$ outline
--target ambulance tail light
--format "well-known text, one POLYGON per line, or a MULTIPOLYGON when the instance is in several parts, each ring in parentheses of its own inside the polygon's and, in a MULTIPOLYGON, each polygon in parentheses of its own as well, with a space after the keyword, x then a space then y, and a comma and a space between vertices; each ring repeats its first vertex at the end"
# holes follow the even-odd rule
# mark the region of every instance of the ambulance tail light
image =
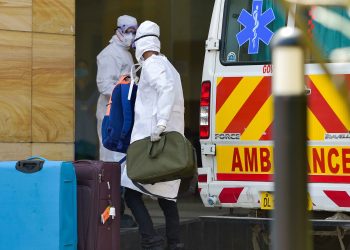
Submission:
POLYGON ((207 139, 209 138, 210 128, 210 95, 211 85, 210 81, 205 81, 204 83, 203 81, 201 88, 200 109, 200 139, 207 139))

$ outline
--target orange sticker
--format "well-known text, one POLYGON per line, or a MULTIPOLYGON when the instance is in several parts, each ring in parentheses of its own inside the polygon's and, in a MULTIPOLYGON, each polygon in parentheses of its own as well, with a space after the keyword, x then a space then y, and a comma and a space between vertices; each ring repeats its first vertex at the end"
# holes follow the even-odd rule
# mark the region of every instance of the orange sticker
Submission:
POLYGON ((102 224, 106 224, 104 223, 109 219, 110 215, 110 207, 109 205, 101 215, 101 220, 102 224))

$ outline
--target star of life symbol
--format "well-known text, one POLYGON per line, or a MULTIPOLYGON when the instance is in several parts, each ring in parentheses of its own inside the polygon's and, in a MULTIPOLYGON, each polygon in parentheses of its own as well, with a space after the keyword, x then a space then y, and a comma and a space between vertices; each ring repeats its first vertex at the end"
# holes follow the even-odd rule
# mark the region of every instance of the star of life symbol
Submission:
POLYGON ((266 26, 274 20, 275 16, 272 9, 270 8, 263 13, 262 14, 262 10, 263 0, 254 0, 252 3, 252 15, 244 9, 242 10, 238 19, 239 23, 244 26, 244 29, 239 32, 236 37, 240 47, 249 40, 248 54, 257 54, 259 51, 259 40, 263 41, 267 45, 269 44, 274 33, 268 28, 266 26))

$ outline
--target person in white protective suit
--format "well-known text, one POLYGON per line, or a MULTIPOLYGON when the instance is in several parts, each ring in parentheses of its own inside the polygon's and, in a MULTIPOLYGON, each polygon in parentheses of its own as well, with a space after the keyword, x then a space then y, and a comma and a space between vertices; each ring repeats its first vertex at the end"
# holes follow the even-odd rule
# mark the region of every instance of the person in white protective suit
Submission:
MULTIPOLYGON (((118 17, 117 23, 117 27, 114 34, 109 43, 109 45, 102 50, 97 57, 97 76, 96 78, 98 90, 100 94, 97 104, 96 116, 97 118, 97 129, 99 140, 99 160, 106 161, 119 162, 123 167, 125 164, 125 154, 108 150, 103 146, 101 128, 103 119, 107 109, 107 105, 116 83, 122 74, 129 73, 134 63, 132 56, 129 50, 134 40, 138 24, 136 18, 126 15, 118 17)), ((121 227, 133 227, 136 225, 132 217, 124 213, 125 207, 123 197, 123 189, 121 189, 121 202, 120 206, 121 222, 121 227)))
POLYGON ((97 76, 96 78, 98 90, 100 94, 97 105, 96 115, 97 119, 97 129, 99 140, 99 159, 103 161, 111 161, 118 162, 126 156, 124 154, 108 150, 103 146, 102 141, 101 127, 104 116, 106 112, 108 102, 116 83, 122 74, 129 72, 134 63, 132 56, 129 50, 134 40, 137 28, 137 20, 133 17, 126 15, 118 17, 117 26, 115 33, 111 39, 109 45, 102 50, 97 57, 97 76))
MULTIPOLYGON (((142 69, 138 85, 138 89, 135 106, 135 114, 134 125, 131 136, 131 142, 151 136, 151 141, 155 141, 160 140, 160 134, 165 131, 177 131, 184 135, 184 101, 180 75, 164 55, 160 54, 160 30, 158 25, 150 21, 145 21, 138 28, 135 39, 135 54, 136 58, 141 65, 142 69)), ((184 249, 180 241, 180 230, 179 217, 176 200, 179 190, 180 180, 156 183, 151 185, 136 185, 128 178, 126 169, 122 175, 122 185, 126 187, 125 196, 126 203, 131 210, 139 226, 139 231, 141 235, 141 245, 143 249, 160 250, 164 249, 164 241, 162 237, 156 233, 150 216, 143 202, 142 197, 143 193, 150 195, 158 199, 158 202, 165 216, 166 224, 166 232, 168 249, 172 250, 179 249, 184 249)))

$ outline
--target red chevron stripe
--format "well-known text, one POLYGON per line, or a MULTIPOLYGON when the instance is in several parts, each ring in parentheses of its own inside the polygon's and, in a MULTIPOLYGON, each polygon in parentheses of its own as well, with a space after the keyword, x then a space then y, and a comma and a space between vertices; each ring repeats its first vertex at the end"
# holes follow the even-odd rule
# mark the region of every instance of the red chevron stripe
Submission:
POLYGON ((239 83, 241 81, 242 77, 224 77, 221 81, 217 87, 216 109, 216 111, 217 113, 226 101, 232 92, 236 87, 239 83))
POLYGON ((324 192, 337 206, 342 207, 350 207, 350 198, 349 194, 345 191, 340 191, 328 190, 324 190, 324 192))
POLYGON ((337 132, 339 133, 344 132, 342 133, 348 132, 346 128, 332 109, 315 85, 309 77, 307 77, 307 83, 311 90, 311 95, 309 96, 308 105, 310 109, 317 118, 321 124, 327 132, 337 132))
POLYGON ((206 183, 207 181, 207 174, 199 174, 198 177, 198 182, 201 182, 206 183))
POLYGON ((271 123, 269 127, 266 129, 265 134, 261 136, 259 140, 272 140, 272 131, 273 123, 271 123))
POLYGON ((244 188, 242 187, 239 187, 235 188, 223 188, 219 195, 219 199, 221 203, 237 203, 238 200, 240 195, 244 188))
POLYGON ((229 125, 224 132, 227 133, 243 133, 245 128, 247 127, 254 117, 259 110, 269 97, 271 94, 271 77, 264 77, 262 80, 249 97, 236 115, 232 120, 229 125))

